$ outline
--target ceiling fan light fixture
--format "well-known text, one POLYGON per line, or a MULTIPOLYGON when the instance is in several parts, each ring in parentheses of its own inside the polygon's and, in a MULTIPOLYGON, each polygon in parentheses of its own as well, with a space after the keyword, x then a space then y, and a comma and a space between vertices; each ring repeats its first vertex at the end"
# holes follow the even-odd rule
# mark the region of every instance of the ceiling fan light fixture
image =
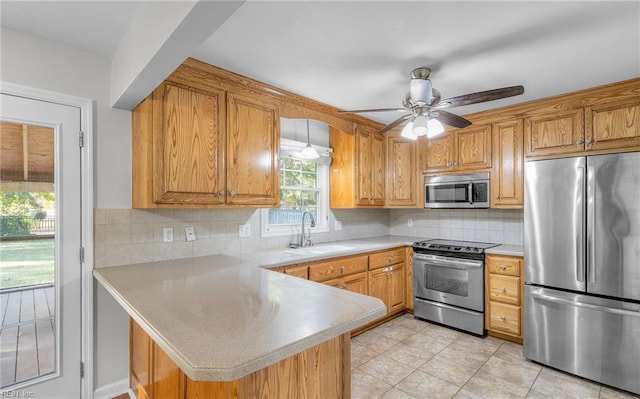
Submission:
POLYGON ((304 159, 308 160, 312 160, 320 158, 320 156, 316 149, 310 144, 309 129, 309 120, 307 120, 307 146, 301 151, 300 156, 304 159))
POLYGON ((410 122, 405 125, 403 129, 402 128, 401 136, 408 139, 415 140, 419 137, 413 133, 413 122, 410 122))
POLYGON ((418 115, 413 121, 412 133, 417 136, 423 136, 427 134, 428 132, 428 123, 427 118, 423 115, 418 115))
POLYGON ((444 132, 444 128, 442 124, 436 119, 429 119, 427 125, 428 126, 426 134, 428 138, 431 138, 436 136, 444 132))

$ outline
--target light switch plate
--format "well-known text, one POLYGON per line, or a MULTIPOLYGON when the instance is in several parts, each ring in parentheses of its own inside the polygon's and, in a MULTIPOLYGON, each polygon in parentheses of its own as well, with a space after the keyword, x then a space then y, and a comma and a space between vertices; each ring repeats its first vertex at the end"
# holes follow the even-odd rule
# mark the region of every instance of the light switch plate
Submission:
POLYGON ((166 242, 173 242, 173 228, 163 228, 163 241, 166 242))
POLYGON ((409 218, 407 221, 407 226, 409 227, 413 227, 413 219, 409 218))
POLYGON ((189 227, 185 227, 185 233, 186 241, 188 242, 197 240, 196 239, 195 230, 193 226, 187 226, 189 227))
POLYGON ((241 224, 243 225, 239 225, 239 237, 250 237, 251 235, 251 225, 249 224, 241 224))

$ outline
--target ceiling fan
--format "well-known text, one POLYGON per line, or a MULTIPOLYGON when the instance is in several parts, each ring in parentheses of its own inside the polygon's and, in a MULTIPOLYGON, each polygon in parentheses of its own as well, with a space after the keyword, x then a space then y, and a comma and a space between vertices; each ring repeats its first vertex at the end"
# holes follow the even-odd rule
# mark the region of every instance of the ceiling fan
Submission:
POLYGON ((461 128, 471 125, 469 120, 444 110, 444 108, 474 104, 520 95, 524 93, 524 87, 520 85, 501 88, 466 94, 441 100, 440 92, 432 86, 432 82, 429 78, 431 71, 429 67, 417 67, 411 73, 410 89, 402 99, 403 108, 385 108, 342 111, 340 113, 359 113, 393 111, 404 111, 408 113, 400 117, 384 127, 379 132, 384 133, 397 126, 405 125, 401 135, 414 139, 425 134, 430 138, 444 131, 443 124, 461 128))

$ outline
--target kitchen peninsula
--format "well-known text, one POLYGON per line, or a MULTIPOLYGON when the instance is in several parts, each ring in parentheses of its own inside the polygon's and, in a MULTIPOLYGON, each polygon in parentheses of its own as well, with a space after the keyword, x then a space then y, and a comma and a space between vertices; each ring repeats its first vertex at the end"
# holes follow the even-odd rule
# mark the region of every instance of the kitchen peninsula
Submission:
POLYGON ((242 254, 237 256, 221 255, 98 269, 94 270, 94 276, 131 316, 131 385, 138 398, 152 398, 165 391, 176 392, 171 397, 187 398, 224 396, 237 397, 350 397, 350 331, 386 315, 386 308, 381 300, 278 273, 259 267, 273 259, 242 254))

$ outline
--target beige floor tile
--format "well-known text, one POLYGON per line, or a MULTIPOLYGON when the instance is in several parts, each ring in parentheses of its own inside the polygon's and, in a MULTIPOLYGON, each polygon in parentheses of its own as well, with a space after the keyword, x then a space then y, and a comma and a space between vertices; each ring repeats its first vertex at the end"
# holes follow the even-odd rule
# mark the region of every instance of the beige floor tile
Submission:
POLYGON ((539 374, 531 389, 548 396, 570 398, 598 398, 600 393, 600 387, 598 384, 564 373, 547 368, 543 368, 539 374))
POLYGON ((432 323, 426 322, 425 320, 426 327, 419 332, 425 335, 437 335, 443 337, 455 339, 467 334, 456 331, 450 328, 445 327, 432 323))
POLYGON ((525 398, 528 393, 529 389, 494 376, 482 370, 480 370, 462 387, 467 391, 489 398, 525 398))
POLYGON ((415 318, 409 314, 405 314, 390 321, 389 324, 396 325, 411 329, 415 332, 418 332, 426 328, 427 328, 427 322, 415 318))
POLYGON ((491 355, 497 351, 500 348, 504 341, 499 340, 492 337, 481 338, 465 334, 457 338, 452 344, 452 346, 470 350, 475 351, 480 351, 487 354, 491 355))
POLYGON ((395 341, 402 341, 416 334, 414 330, 400 325, 385 323, 375 329, 375 332, 395 341))
POLYGON ((522 386, 530 389, 542 368, 533 364, 521 363, 516 363, 508 361, 493 356, 483 365, 482 370, 494 376, 522 386))
POLYGON ((483 366, 486 361, 491 357, 491 355, 483 352, 465 348, 457 347, 452 344, 438 353, 438 356, 444 357, 468 367, 478 369, 483 366))
POLYGON ((442 350, 451 344, 456 338, 445 337, 438 335, 424 335, 420 332, 406 339, 401 342, 418 350, 425 350, 436 353, 442 350))
POLYGON ((478 368, 466 366, 460 363, 455 358, 437 355, 420 367, 419 370, 426 373, 457 386, 463 386, 478 370, 478 368))
POLYGON ((602 386, 600 393, 600 399, 627 399, 640 398, 640 395, 635 395, 631 393, 614 389, 606 386, 602 386))
POLYGON ((486 398, 482 396, 465 390, 466 389, 462 389, 453 397, 456 399, 486 399, 486 398))
POLYGON ((383 335, 379 334, 374 330, 370 330, 353 338, 352 341, 356 344, 364 346, 377 352, 381 353, 385 351, 398 344, 398 341, 394 340, 388 338, 383 335))
POLYGON ((539 392, 535 390, 530 390, 526 397, 526 399, 560 399, 563 397, 551 396, 547 395, 539 392))
POLYGON ((458 391, 460 387, 441 380, 435 377, 420 371, 415 371, 406 378, 396 385, 396 387, 404 392, 419 398, 439 399, 440 398, 452 398, 458 391))
POLYGON ((381 399, 419 399, 406 393, 396 388, 393 388, 390 390, 381 397, 381 399))
POLYGON ((357 369, 353 371, 351 378, 351 399, 371 399, 378 398, 385 394, 392 386, 369 375, 357 369))
POLYGON ((379 354, 379 353, 363 345, 355 343, 351 343, 351 367, 357 367, 361 365, 370 360, 379 354))
POLYGON ((427 350, 416 350, 415 348, 403 343, 401 343, 382 353, 397 361, 407 365, 415 369, 421 366, 435 355, 437 353, 427 350))
POLYGON ((390 385, 395 385, 414 371, 415 369, 397 361, 383 354, 377 356, 360 366, 359 367, 360 370, 390 385))

